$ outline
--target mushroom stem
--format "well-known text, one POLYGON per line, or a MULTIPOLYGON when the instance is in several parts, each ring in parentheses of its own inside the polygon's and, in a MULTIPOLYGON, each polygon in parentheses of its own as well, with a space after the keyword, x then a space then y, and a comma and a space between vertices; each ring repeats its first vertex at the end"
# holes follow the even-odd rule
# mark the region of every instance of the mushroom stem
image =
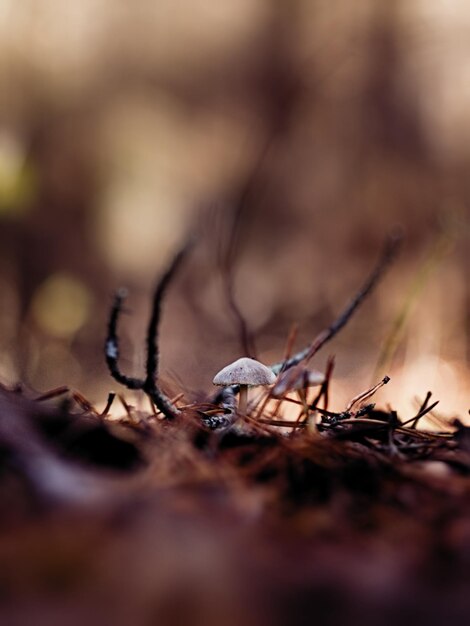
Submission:
POLYGON ((238 413, 241 415, 245 415, 247 410, 247 397, 248 385, 244 384, 240 384, 239 387, 239 396, 238 413))

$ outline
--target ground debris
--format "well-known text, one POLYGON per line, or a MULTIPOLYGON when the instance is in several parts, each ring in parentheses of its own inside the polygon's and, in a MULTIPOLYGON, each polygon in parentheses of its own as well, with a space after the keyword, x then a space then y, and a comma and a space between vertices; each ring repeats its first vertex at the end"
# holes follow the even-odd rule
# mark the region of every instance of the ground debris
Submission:
POLYGON ((27 623, 55 619, 64 624, 112 622, 116 624, 295 624, 314 623, 411 624, 416 616, 432 626, 449 620, 458 625, 467 623, 470 610, 466 590, 470 581, 470 500, 469 455, 460 425, 442 435, 408 427, 394 412, 370 405, 354 406, 355 416, 323 412, 316 431, 302 426, 286 434, 280 427, 258 423, 251 417, 219 430, 206 425, 203 417, 208 405, 183 409, 176 420, 160 420, 153 412, 136 420, 131 408, 118 424, 85 407, 77 413, 31 401, 13 392, 2 391, 0 408, 2 447, 0 489, 4 501, 0 539, 0 587, 9 599, 0 608, 3 623, 27 623), (70 483, 65 491, 75 495, 75 482, 85 474, 100 491, 100 499, 61 497, 59 509, 52 501, 33 463, 40 457, 53 464, 70 483), (24 506, 24 486, 44 503, 40 512, 24 506), (103 468, 120 472, 120 489, 103 479, 103 468), (21 431, 11 428, 12 420, 21 425, 21 431))

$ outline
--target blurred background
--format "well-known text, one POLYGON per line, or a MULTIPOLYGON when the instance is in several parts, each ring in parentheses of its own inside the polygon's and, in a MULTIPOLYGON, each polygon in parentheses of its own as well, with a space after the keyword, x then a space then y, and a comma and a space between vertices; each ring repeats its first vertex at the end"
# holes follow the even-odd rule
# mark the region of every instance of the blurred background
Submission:
POLYGON ((238 321, 229 301, 231 294, 251 333, 259 358, 268 363, 281 359, 292 323, 300 325, 295 347, 301 348, 338 313, 371 270, 388 232, 399 225, 406 236, 401 256, 373 296, 332 344, 325 348, 314 364, 321 368, 329 353, 337 356, 331 404, 338 407, 387 372, 393 380, 380 394, 406 415, 429 388, 434 391, 444 415, 465 414, 468 408, 469 320, 470 296, 468 272, 470 177, 470 7, 462 0, 442 2, 357 0, 353 3, 318 0, 141 1, 137 4, 106 0, 59 3, 53 0, 0 1, 0 381, 43 391, 64 384, 77 388, 99 405, 116 385, 107 374, 102 349, 112 292, 123 284, 130 289, 129 312, 122 321, 123 368, 130 376, 143 372, 145 330, 153 284, 189 232, 198 231, 198 243, 167 296, 162 327, 162 377, 172 390, 186 389, 188 400, 211 389, 211 379, 221 366, 243 354, 238 321))

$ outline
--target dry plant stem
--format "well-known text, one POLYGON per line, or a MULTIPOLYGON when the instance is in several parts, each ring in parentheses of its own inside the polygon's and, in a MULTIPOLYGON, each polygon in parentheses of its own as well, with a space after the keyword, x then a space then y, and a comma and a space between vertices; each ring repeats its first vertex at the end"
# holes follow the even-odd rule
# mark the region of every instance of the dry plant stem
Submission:
POLYGON ((311 405, 311 409, 315 410, 319 402, 322 397, 324 398, 323 407, 326 411, 328 409, 329 399, 329 387, 331 379, 335 364, 335 356, 330 356, 327 361, 326 369, 325 374, 325 379, 322 385, 318 394, 311 405))
MULTIPOLYGON (((287 339, 286 348, 283 360, 284 365, 289 362, 292 352, 293 346, 298 334, 298 324, 294 323, 291 328, 287 339)), ((281 368, 279 375, 283 372, 285 368, 281 368)))
POLYGON ((184 398, 185 393, 184 392, 180 392, 175 396, 172 399, 171 397, 171 401, 174 405, 175 404, 184 398))
MULTIPOLYGON (((278 404, 282 404, 284 402, 288 402, 296 405, 300 407, 303 405, 300 401, 290 397, 286 396, 283 397, 278 400, 278 404)), ((273 416, 277 415, 278 411, 278 410, 277 406, 274 412, 273 411, 273 416)))
POLYGON ((158 339, 158 332, 161 313, 161 305, 166 291, 181 263, 188 252, 192 242, 187 242, 178 252, 157 284, 154 293, 152 309, 147 332, 146 345, 147 351, 146 374, 144 379, 129 377, 122 373, 119 368, 119 344, 117 332, 117 324, 122 309, 122 305, 127 295, 126 290, 119 290, 115 297, 109 321, 105 349, 106 360, 110 373, 115 380, 130 389, 142 390, 147 394, 160 412, 170 419, 175 418, 181 413, 175 405, 160 389, 157 383, 159 358, 158 339))
POLYGON ((152 309, 147 331, 147 338, 146 342, 147 348, 146 377, 144 384, 144 390, 150 394, 158 376, 159 355, 158 342, 158 334, 161 315, 161 305, 167 289, 188 252, 191 242, 183 246, 177 253, 163 275, 157 283, 154 293, 152 309))
POLYGON ((307 389, 299 390, 298 395, 303 407, 297 419, 297 423, 302 423, 302 416, 305 415, 305 423, 308 423, 309 419, 309 411, 315 411, 320 400, 324 397, 325 410, 328 405, 328 394, 329 384, 334 366, 334 357, 329 357, 327 363, 324 382, 321 385, 318 393, 310 404, 307 402, 307 389))
POLYGON ((305 419, 308 420, 309 412, 309 407, 307 401, 307 391, 306 389, 302 389, 298 391, 298 397, 302 404, 302 410, 299 416, 298 420, 299 422, 303 414, 304 416, 305 414, 305 419))
POLYGON ((234 297, 233 280, 231 273, 224 282, 227 302, 230 310, 236 321, 238 326, 241 346, 244 353, 252 358, 256 358, 256 349, 253 337, 248 328, 247 322, 243 314, 234 297))
POLYGON ((335 356, 329 356, 327 362, 325 373, 325 379, 321 386, 319 391, 310 405, 309 408, 312 412, 315 412, 322 397, 323 397, 323 409, 327 411, 329 403, 329 387, 331 379, 335 364, 335 356))
POLYGON ((371 388, 359 394, 352 399, 349 403, 346 408, 346 412, 350 412, 356 403, 362 402, 361 403, 373 396, 379 389, 390 381, 390 376, 385 376, 382 380, 371 388))
POLYGON ((291 429, 303 428, 307 426, 307 422, 303 421, 298 421, 270 419, 263 418, 259 420, 259 423, 266 425, 280 427, 293 428, 291 429))
POLYGON ((237 325, 239 340, 243 353, 252 358, 256 358, 256 350, 253 337, 249 329, 247 321, 242 312, 236 300, 234 293, 234 254, 235 242, 238 230, 243 200, 241 200, 236 210, 226 254, 221 256, 220 260, 220 264, 226 300, 230 311, 237 325))
POLYGON ((432 411, 439 403, 439 400, 432 403, 432 404, 421 409, 416 416, 402 423, 404 424, 401 425, 407 425, 405 424, 411 423, 410 429, 411 428, 415 429, 417 425, 419 420, 428 413, 432 411))
POLYGON ((435 242, 411 283, 402 305, 393 322, 390 332, 383 345, 375 368, 374 377, 376 379, 387 365, 391 362, 399 345, 407 322, 411 314, 414 305, 433 272, 439 265, 447 253, 452 242, 452 238, 448 232, 442 232, 437 238, 435 242))
MULTIPOLYGON (((257 432, 261 434, 270 436, 277 435, 277 433, 268 428, 270 420, 257 420, 250 416, 246 415, 242 418, 254 428, 257 432)), ((285 448, 289 449, 288 445, 287 440, 281 437, 282 438, 278 438, 278 443, 285 448)))
POLYGON ((428 405, 429 401, 430 400, 432 396, 432 392, 430 391, 429 390, 426 394, 425 398, 421 404, 420 406, 417 414, 421 413, 428 405))
POLYGON ((430 410, 426 413, 428 416, 428 420, 440 428, 445 432, 448 431, 450 425, 450 421, 444 417, 439 415, 434 412, 434 407, 429 409, 430 410))
MULTIPOLYGON (((292 352, 293 345, 297 336, 298 332, 298 324, 294 323, 291 328, 287 339, 283 362, 287 362, 292 352)), ((260 405, 258 410, 256 414, 256 418, 260 418, 264 411, 269 401, 272 397, 271 395, 271 391, 269 390, 265 397, 264 401, 260 405)), ((282 399, 277 400, 277 405, 275 413, 277 413, 282 403, 282 399)))
POLYGON ((100 414, 100 417, 104 417, 103 418, 107 416, 116 396, 116 395, 113 391, 108 394, 107 402, 103 410, 100 414))
POLYGON ((45 401, 49 399, 55 398, 61 395, 63 395, 69 392, 70 388, 64 385, 50 390, 41 394, 35 398, 35 401, 45 401))
POLYGON ((90 401, 85 398, 80 392, 72 390, 69 386, 64 385, 53 389, 40 395, 35 398, 36 401, 44 401, 58 397, 66 394, 70 394, 71 398, 82 408, 84 412, 94 414, 95 416, 99 416, 99 413, 90 401))
MULTIPOLYGON (((277 402, 273 412, 272 413, 271 417, 274 417, 278 415, 281 408, 282 404, 285 399, 290 399, 285 397, 284 398, 280 398, 277 402)), ((301 404, 297 401, 292 400, 292 402, 296 402, 297 404, 301 404)))
MULTIPOLYGON (((409 428, 404 428, 400 427, 393 429, 393 432, 409 436, 420 439, 426 442, 451 438, 453 433, 438 433, 417 431, 409 428)), ((349 419, 344 419, 339 423, 343 426, 368 426, 373 427, 377 430, 382 430, 389 428, 389 424, 380 420, 365 418, 353 418, 349 419)), ((256 421, 257 423, 267 426, 283 427, 296 429, 297 428, 303 428, 307 426, 307 422, 302 422, 287 420, 280 420, 263 418, 256 421)), ((318 412, 323 412, 320 408, 318 412)))
POLYGON ((256 348, 253 335, 250 331, 248 324, 236 300, 234 293, 234 262, 242 235, 241 229, 247 212, 250 208, 253 198, 259 190, 260 178, 265 163, 277 134, 269 131, 261 146, 253 168, 246 179, 234 204, 233 219, 226 248, 223 253, 221 252, 219 260, 227 302, 230 310, 237 324, 240 343, 245 355, 256 358, 256 348))
POLYGON ((297 353, 289 359, 275 364, 271 368, 275 374, 299 364, 304 360, 308 362, 316 353, 344 327, 357 309, 377 285, 388 267, 395 258, 398 252, 401 242, 401 236, 390 236, 387 240, 382 254, 376 266, 366 281, 343 311, 330 326, 319 334, 310 345, 297 353))
POLYGON ((118 394, 118 398, 123 407, 125 411, 127 416, 130 418, 132 417, 132 412, 131 408, 126 401, 124 397, 120 394, 118 394))
POLYGON ((74 391, 72 394, 72 399, 83 409, 85 413, 91 413, 96 416, 99 416, 99 413, 94 407, 80 392, 74 391))
POLYGON ((117 332, 117 326, 119 317, 122 311, 123 303, 127 296, 127 290, 121 289, 116 292, 114 299, 108 324, 108 329, 105 347, 105 355, 107 364, 111 375, 115 380, 129 389, 137 389, 139 390, 143 388, 144 381, 140 379, 130 377, 122 373, 119 368, 119 342, 117 332))
POLYGON ((255 416, 256 419, 260 417, 263 413, 271 397, 269 390, 265 395, 263 401, 259 403, 258 409, 255 416))
POLYGON ((150 397, 148 397, 150 408, 151 411, 153 416, 157 416, 159 413, 156 408, 154 403, 150 397))

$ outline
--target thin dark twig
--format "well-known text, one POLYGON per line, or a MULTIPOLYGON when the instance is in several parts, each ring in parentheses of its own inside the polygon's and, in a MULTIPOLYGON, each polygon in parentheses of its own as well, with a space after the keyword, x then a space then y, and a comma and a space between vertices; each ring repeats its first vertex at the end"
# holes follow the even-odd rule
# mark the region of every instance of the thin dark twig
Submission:
POLYGON ((147 348, 146 377, 144 385, 144 389, 151 388, 158 376, 159 355, 158 342, 158 334, 161 315, 161 305, 167 289, 192 244, 192 241, 183 246, 177 253, 163 275, 159 280, 154 291, 152 310, 148 326, 146 344, 147 348))
MULTIPOLYGON (((335 356, 331 356, 328 358, 325 375, 325 380, 320 391, 320 392, 324 399, 324 409, 328 411, 329 399, 329 387, 333 371, 335 364, 335 356)), ((321 396, 316 399, 315 406, 317 405, 319 401, 321 396)))
POLYGON ((120 394, 118 394, 118 398, 123 407, 126 412, 126 413, 130 420, 132 417, 132 410, 130 406, 126 401, 124 397, 120 394))
POLYGON ((116 381, 130 389, 143 389, 144 384, 144 380, 136 378, 130 377, 122 373, 119 367, 119 341, 117 331, 118 320, 122 311, 123 303, 127 296, 127 290, 122 288, 116 292, 111 310, 108 326, 105 348, 105 352, 106 362, 111 375, 116 381))
POLYGON ((227 303, 231 312, 237 323, 241 346, 244 354, 252 358, 256 358, 256 350, 253 337, 248 328, 248 324, 234 296, 233 281, 232 272, 224 280, 225 291, 227 303))
MULTIPOLYGON (((332 375, 335 363, 335 356, 330 356, 327 361, 326 369, 325 374, 325 378, 321 386, 319 391, 311 403, 308 408, 312 411, 316 411, 319 402, 323 396, 324 410, 328 410, 329 396, 329 385, 332 375)), ((300 423, 300 415, 297 421, 300 423)))
POLYGON ((43 393, 36 397, 34 401, 43 401, 58 397, 66 393, 70 392, 70 387, 65 385, 58 387, 43 393))
POLYGON ((425 398, 420 407, 418 411, 418 414, 422 412, 427 406, 432 396, 432 392, 430 391, 428 391, 425 398))
POLYGON ((308 421, 302 421, 296 420, 294 421, 290 420, 286 420, 259 418, 258 423, 265 425, 271 426, 284 427, 288 427, 294 429, 300 428, 304 428, 308 426, 308 421))
POLYGON ((160 389, 157 383, 159 358, 158 339, 158 332, 161 313, 161 306, 163 298, 170 283, 192 243, 191 241, 183 246, 175 256, 165 272, 158 282, 155 289, 152 308, 147 333, 146 345, 147 349, 146 374, 144 379, 128 377, 120 371, 118 363, 119 359, 119 344, 117 330, 117 324, 124 300, 128 293, 124 290, 119 290, 115 297, 108 325, 108 330, 105 348, 106 361, 112 377, 120 383, 130 389, 142 390, 147 394, 158 409, 169 419, 177 417, 181 412, 176 406, 160 389))
POLYGON ((80 407, 85 413, 91 413, 96 416, 100 415, 96 409, 89 400, 78 391, 72 391, 72 398, 80 407))
POLYGON ((428 391, 425 398, 420 407, 416 415, 413 419, 410 427, 412 428, 416 428, 419 420, 422 416, 422 412, 427 408, 429 401, 430 400, 432 396, 432 392, 428 391))
POLYGON ((350 412, 354 406, 359 403, 363 403, 378 391, 379 389, 390 381, 390 376, 385 376, 381 381, 369 389, 359 394, 353 398, 347 406, 346 409, 347 412, 350 412))
MULTIPOLYGON (((294 322, 292 325, 287 338, 286 347, 283 360, 284 364, 288 362, 292 353, 293 346, 298 334, 298 323, 294 322)), ((283 373, 282 368, 279 374, 283 373)))
POLYGON ((401 242, 401 236, 395 235, 389 237, 386 242, 384 250, 376 266, 366 281, 342 312, 333 322, 328 328, 323 330, 313 341, 310 345, 290 358, 287 362, 280 362, 270 367, 274 373, 288 369, 298 364, 304 360, 308 362, 317 352, 343 328, 368 295, 372 292, 379 282, 384 273, 396 256, 401 242))
POLYGON ((339 413, 332 412, 326 409, 323 409, 319 407, 315 407, 315 410, 319 412, 322 416, 329 418, 336 419, 341 418, 342 415, 347 415, 347 417, 351 417, 350 416, 349 414, 339 413))
POLYGON ((171 419, 176 418, 181 412, 172 401, 162 392, 157 383, 159 358, 158 339, 159 324, 161 316, 161 306, 166 290, 192 245, 193 241, 189 240, 177 253, 163 275, 158 282, 154 294, 152 309, 147 332, 147 338, 146 342, 147 348, 146 376, 143 387, 144 392, 149 396, 159 410, 166 418, 171 419))
POLYGON ((248 323, 237 302, 234 293, 234 267, 241 237, 242 228, 246 217, 246 213, 250 210, 253 200, 259 190, 262 171, 277 136, 277 132, 269 132, 262 144, 253 167, 242 187, 235 202, 227 245, 219 260, 223 277, 223 281, 227 303, 237 325, 241 346, 245 355, 256 358, 256 348, 253 335, 250 331, 248 323))
POLYGON ((106 417, 113 403, 116 396, 115 392, 110 392, 108 395, 107 402, 103 410, 100 414, 100 417, 106 417))
POLYGON ((252 357, 256 357, 256 349, 253 338, 249 329, 248 323, 241 309, 236 300, 234 292, 234 266, 235 252, 239 235, 241 219, 245 209, 248 199, 248 190, 250 186, 248 182, 236 205, 225 251, 219 253, 219 263, 222 275, 226 301, 229 309, 236 323, 240 345, 242 350, 245 355, 252 357))
POLYGON ((414 429, 416 426, 419 420, 432 410, 439 404, 439 400, 436 401, 427 407, 425 404, 424 408, 421 409, 416 416, 402 423, 401 426, 407 425, 407 424, 411 422, 411 424, 410 428, 414 429))

